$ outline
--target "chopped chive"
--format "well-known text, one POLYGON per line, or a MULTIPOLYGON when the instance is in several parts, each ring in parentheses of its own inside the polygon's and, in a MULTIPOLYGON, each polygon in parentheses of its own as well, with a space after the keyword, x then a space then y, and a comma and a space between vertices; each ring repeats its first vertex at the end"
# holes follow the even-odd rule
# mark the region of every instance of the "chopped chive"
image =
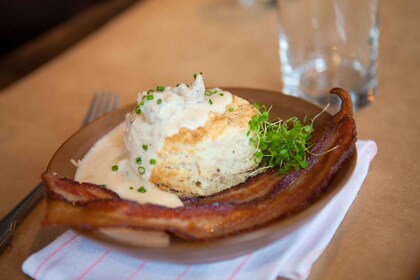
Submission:
POLYGON ((147 151, 148 149, 148 145, 143 144, 142 146, 143 150, 147 151))
POLYGON ((221 96, 224 96, 224 94, 222 93, 218 94, 221 96))
POLYGON ((154 98, 154 96, 152 95, 147 95, 147 100, 153 100, 154 98))
POLYGON ((141 114, 141 109, 139 105, 137 105, 135 109, 135 113, 139 115, 141 114))
POLYGON ((213 103, 212 99, 209 99, 209 104, 212 105, 213 105, 213 103))
MULTIPOLYGON (((194 73, 193 76, 194 79, 198 78, 197 77, 197 73, 194 73)), ((198 73, 201 75, 204 73, 202 72, 198 73)))
POLYGON ((143 95, 142 98, 142 100, 145 100, 146 99, 146 95, 143 95))
POLYGON ((143 166, 139 166, 138 169, 139 174, 142 175, 145 173, 145 168, 143 166))
POLYGON ((142 186, 138 188, 137 191, 141 193, 145 193, 146 191, 146 189, 142 186))
POLYGON ((229 109, 229 112, 233 112, 234 110, 234 108, 233 107, 229 107, 228 111, 229 109))
POLYGON ((117 165, 113 165, 115 166, 112 166, 112 171, 118 171, 119 167, 117 165))
POLYGON ((151 159, 150 161, 150 165, 155 165, 156 161, 155 159, 151 159))
MULTIPOLYGON (((218 93, 218 92, 215 88, 212 92, 212 90, 205 90, 205 94, 206 96, 210 96, 218 93)), ((224 95, 222 94, 221 94, 222 96, 224 95)))
POLYGON ((142 162, 141 158, 139 157, 138 156, 135 160, 135 161, 137 164, 141 164, 142 162))
POLYGON ((165 90, 165 87, 163 86, 158 86, 156 87, 157 91, 160 91, 161 92, 165 90))
POLYGON ((152 94, 154 90, 150 89, 147 91, 147 95, 151 94, 151 92, 152 94))
POLYGON ((100 184, 99 186, 102 188, 107 188, 107 185, 105 184, 100 184))
POLYGON ((139 106, 143 106, 144 105, 144 101, 141 101, 139 104, 139 106))
POLYGON ((135 189, 131 186, 128 188, 131 190, 135 189))
POLYGON ((162 103, 162 99, 158 99, 157 102, 157 104, 161 104, 162 103))

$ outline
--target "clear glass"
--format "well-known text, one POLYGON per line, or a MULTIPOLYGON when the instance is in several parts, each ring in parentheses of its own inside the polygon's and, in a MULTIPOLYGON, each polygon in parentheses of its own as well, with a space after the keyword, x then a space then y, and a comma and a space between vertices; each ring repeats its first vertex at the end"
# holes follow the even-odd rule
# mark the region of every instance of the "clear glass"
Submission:
POLYGON ((378 24, 379 0, 278 0, 279 24, 279 50, 283 83, 283 93, 300 97, 324 107, 329 103, 332 111, 338 110, 339 99, 328 94, 330 89, 334 87, 342 87, 352 95, 355 110, 375 100, 377 84, 377 66, 379 33, 378 24))

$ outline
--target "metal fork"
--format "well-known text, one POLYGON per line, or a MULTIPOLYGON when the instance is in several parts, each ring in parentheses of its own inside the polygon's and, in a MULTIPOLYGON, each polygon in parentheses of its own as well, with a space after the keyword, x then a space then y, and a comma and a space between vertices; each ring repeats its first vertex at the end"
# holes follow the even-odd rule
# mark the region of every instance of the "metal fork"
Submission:
MULTIPOLYGON (((33 190, 13 209, 5 216, 4 216, 0 222, 0 252, 9 243, 17 227, 23 220, 26 216, 38 203, 43 197, 43 184, 42 182, 33 190)), ((113 111, 119 107, 120 100, 120 96, 110 93, 96 93, 93 97, 82 125, 83 127, 92 121, 106 113, 113 111)))

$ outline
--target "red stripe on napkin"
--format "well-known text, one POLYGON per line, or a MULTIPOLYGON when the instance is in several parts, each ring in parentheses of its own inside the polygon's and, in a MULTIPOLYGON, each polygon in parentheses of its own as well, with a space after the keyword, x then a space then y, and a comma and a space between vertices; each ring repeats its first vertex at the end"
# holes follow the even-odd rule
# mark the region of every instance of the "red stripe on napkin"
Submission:
POLYGON ((176 279, 177 280, 181 280, 183 276, 184 277, 186 275, 191 268, 191 265, 190 265, 188 266, 187 266, 185 270, 179 275, 178 276, 176 279))
POLYGON ((37 275, 42 267, 55 255, 59 252, 69 244, 77 237, 78 237, 78 234, 73 234, 69 239, 62 244, 55 250, 50 254, 39 264, 34 273, 34 277, 36 280, 37 276, 37 275))
POLYGON ((130 275, 128 279, 129 280, 135 279, 133 278, 138 275, 141 270, 143 269, 147 262, 145 261, 143 261, 136 269, 133 274, 130 275))
POLYGON ((99 258, 86 269, 77 279, 80 280, 82 279, 89 274, 92 269, 96 266, 109 254, 110 250, 105 250, 105 251, 101 256, 100 258, 99 258))
POLYGON ((246 257, 240 264, 236 269, 230 276, 228 279, 229 280, 233 280, 241 270, 245 264, 249 261, 252 256, 252 252, 250 255, 249 253, 246 257))

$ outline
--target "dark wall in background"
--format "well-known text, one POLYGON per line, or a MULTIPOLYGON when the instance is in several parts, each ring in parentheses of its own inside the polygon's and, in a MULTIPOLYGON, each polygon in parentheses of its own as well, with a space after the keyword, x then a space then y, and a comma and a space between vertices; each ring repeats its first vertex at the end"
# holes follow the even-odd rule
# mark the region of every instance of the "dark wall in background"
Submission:
POLYGON ((99 0, 0 0, 0 56, 4 55, 19 46, 42 34, 57 25, 67 20, 82 11, 101 1, 99 0))
POLYGON ((40 66, 46 63, 94 32, 110 20, 140 0, 21 0, 0 0, 0 90, 12 84, 40 66))

